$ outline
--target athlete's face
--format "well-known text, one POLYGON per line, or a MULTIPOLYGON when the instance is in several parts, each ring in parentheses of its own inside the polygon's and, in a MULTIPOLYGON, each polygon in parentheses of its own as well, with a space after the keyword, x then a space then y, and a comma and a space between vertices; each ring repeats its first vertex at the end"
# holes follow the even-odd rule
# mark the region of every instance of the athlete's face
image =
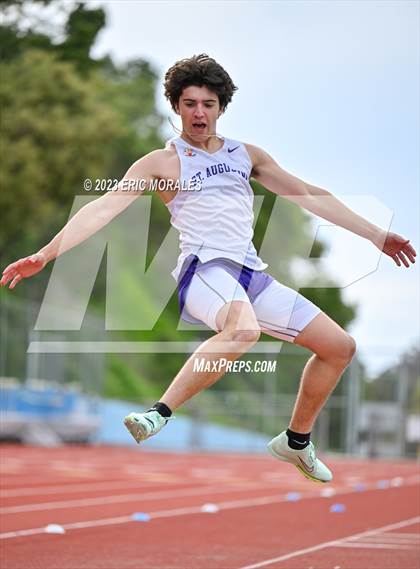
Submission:
POLYGON ((217 95, 205 87, 189 86, 183 90, 178 102, 177 111, 182 120, 183 130, 198 140, 205 140, 208 135, 215 134, 217 120, 221 114, 221 110, 218 97, 217 95))

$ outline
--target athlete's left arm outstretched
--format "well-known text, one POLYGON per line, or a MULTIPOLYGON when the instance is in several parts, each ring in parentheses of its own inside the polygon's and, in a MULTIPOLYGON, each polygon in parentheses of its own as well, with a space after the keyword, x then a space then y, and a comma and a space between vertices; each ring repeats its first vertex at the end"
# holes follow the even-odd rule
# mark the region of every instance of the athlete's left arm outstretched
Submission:
POLYGON ((307 183, 282 169, 271 156, 261 149, 252 145, 246 144, 253 166, 251 175, 267 189, 295 203, 313 213, 333 223, 349 230, 371 241, 382 251, 391 257, 399 267, 403 263, 406 267, 415 262, 416 252, 407 239, 397 234, 389 232, 371 223, 351 210, 326 190, 307 183))

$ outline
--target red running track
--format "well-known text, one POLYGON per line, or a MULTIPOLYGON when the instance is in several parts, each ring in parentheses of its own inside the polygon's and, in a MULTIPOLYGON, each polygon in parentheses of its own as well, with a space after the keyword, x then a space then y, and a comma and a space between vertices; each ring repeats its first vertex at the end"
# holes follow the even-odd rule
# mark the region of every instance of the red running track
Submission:
POLYGON ((415 462, 366 461, 338 458, 326 459, 334 472, 334 484, 316 484, 302 477, 294 467, 267 456, 251 455, 154 453, 143 449, 104 447, 64 447, 51 449, 17 446, 1 446, 1 495, 0 560, 2 569, 257 569, 261 567, 292 569, 419 569, 420 563, 419 471, 415 462), (58 523, 65 530, 64 534, 45 533, 45 526, 58 523), (149 521, 134 521, 132 516, 134 512, 150 515, 149 521), (204 504, 213 504, 213 513, 201 511, 204 504), (331 513, 330 507, 340 503, 342 512, 331 513))

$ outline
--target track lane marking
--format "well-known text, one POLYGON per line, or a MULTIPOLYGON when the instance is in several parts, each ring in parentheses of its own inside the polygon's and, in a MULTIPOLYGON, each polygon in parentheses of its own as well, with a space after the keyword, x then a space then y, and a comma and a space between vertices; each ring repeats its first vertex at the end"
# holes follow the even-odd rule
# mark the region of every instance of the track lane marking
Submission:
MULTIPOLYGON (((287 495, 280 497, 277 492, 275 495, 266 496, 252 499, 221 502, 216 505, 222 510, 227 510, 248 507, 253 507, 276 504, 288 501, 287 495)), ((124 516, 64 524, 61 524, 64 529, 68 530, 109 525, 134 522, 130 514, 129 516, 124 516)), ((150 515, 150 520, 161 518, 166 518, 197 513, 202 514, 202 505, 166 510, 146 512, 150 515)), ((7 532, 0 534, 0 539, 8 539, 30 535, 41 534, 45 533, 45 527, 7 532)), ((301 499, 309 499, 318 498, 323 500, 318 490, 302 495, 301 499)), ((354 493, 353 489, 335 493, 334 497, 354 493)), ((385 491, 375 487, 370 491, 385 491)), ((395 489, 403 488, 402 485, 395 489)), ((416 483, 404 485, 416 485, 416 483)), ((369 531, 359 535, 365 535, 369 531)), ((246 567, 240 569, 250 569, 246 567)))
MULTIPOLYGON (((213 493, 234 492, 245 491, 249 489, 255 490, 267 488, 268 482, 256 482, 254 483, 245 481, 237 487, 231 486, 221 487, 220 483, 216 486, 199 486, 188 489, 156 490, 156 491, 132 494, 123 494, 116 496, 103 496, 92 498, 83 498, 75 500, 65 500, 50 502, 43 502, 31 504, 24 504, 16 506, 5 506, 0 508, 1 515, 29 512, 34 511, 43 511, 60 508, 64 509, 107 504, 122 503, 132 500, 141 499, 149 500, 163 498, 179 497, 199 494, 203 492, 213 493)), ((420 481, 418 474, 404 479, 404 484, 398 487, 406 486, 420 481)), ((335 492, 331 497, 339 492, 355 492, 354 488, 349 489, 347 486, 334 487, 335 492)), ((376 481, 372 483, 366 483, 366 491, 378 489, 376 481)), ((380 488, 382 492, 396 487, 388 486, 385 488, 380 488)))
POLYGON ((62 509, 99 505, 129 502, 135 500, 149 500, 167 498, 174 498, 188 496, 215 494, 219 493, 242 492, 250 490, 267 489, 267 483, 253 483, 249 482, 236 487, 225 486, 221 488, 220 484, 216 486, 199 486, 185 489, 161 490, 132 494, 123 494, 115 496, 103 496, 92 498, 86 498, 69 501, 70 500, 51 502, 46 502, 14 506, 9 506, 0 508, 1 515, 37 511, 43 511, 61 508, 62 509))
POLYGON ((376 543, 356 542, 354 543, 347 543, 337 544, 333 547, 346 548, 354 548, 389 549, 415 550, 417 550, 419 546, 413 545, 386 544, 376 543))
POLYGON ((390 533, 388 534, 384 533, 383 535, 371 536, 364 538, 360 538, 360 541, 368 543, 379 543, 383 542, 399 544, 404 544, 417 543, 420 545, 420 534, 413 534, 413 537, 409 538, 404 538, 394 537, 395 534, 390 533))
POLYGON ((351 540, 354 540, 359 538, 378 534, 385 531, 390 531, 418 523, 420 522, 420 515, 406 520, 371 530, 351 535, 337 540, 329 541, 307 548, 295 551, 278 557, 265 560, 251 565, 242 566, 238 569, 258 569, 274 563, 279 563, 295 557, 318 551, 330 547, 341 547, 341 544, 351 540))
POLYGON ((0 494, 2 498, 20 497, 36 495, 36 496, 54 494, 63 494, 77 492, 89 492, 99 490, 108 490, 141 487, 142 481, 128 482, 126 478, 124 479, 108 482, 99 482, 88 484, 90 483, 83 482, 72 484, 66 484, 44 487, 33 487, 13 489, 1 490, 0 494))
MULTIPOLYGON (((30 496, 44 496, 58 494, 69 494, 79 492, 89 492, 99 490, 108 490, 131 488, 141 488, 146 477, 139 476, 134 480, 129 481, 126 477, 119 480, 90 483, 88 481, 69 484, 64 483, 60 485, 50 486, 35 486, 23 488, 0 488, 0 494, 1 498, 10 498, 30 496)), ((177 476, 173 481, 168 481, 169 484, 185 486, 188 483, 205 483, 214 482, 211 476, 203 477, 193 476, 189 482, 186 482, 185 474, 182 478, 177 476)), ((289 481, 297 485, 300 478, 295 482, 291 479, 291 475, 284 474, 280 477, 269 477, 261 476, 261 483, 268 485, 276 485, 289 481)), ((242 477, 241 482, 247 484, 256 484, 251 478, 247 480, 242 477)), ((154 473, 150 473, 147 477, 148 482, 154 482, 154 473)), ((225 479, 220 481, 230 483, 233 481, 225 479)))

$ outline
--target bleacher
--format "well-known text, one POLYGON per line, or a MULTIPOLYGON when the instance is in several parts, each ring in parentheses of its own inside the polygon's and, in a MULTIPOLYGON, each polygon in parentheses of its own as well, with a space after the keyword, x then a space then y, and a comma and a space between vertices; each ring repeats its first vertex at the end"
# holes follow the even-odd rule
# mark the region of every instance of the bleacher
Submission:
POLYGON ((10 440, 19 441, 26 444, 40 444, 46 446, 52 446, 62 443, 76 442, 83 443, 91 441, 100 426, 99 408, 97 399, 83 394, 74 386, 55 385, 43 380, 28 380, 23 384, 12 378, 0 378, 0 440, 10 440))

